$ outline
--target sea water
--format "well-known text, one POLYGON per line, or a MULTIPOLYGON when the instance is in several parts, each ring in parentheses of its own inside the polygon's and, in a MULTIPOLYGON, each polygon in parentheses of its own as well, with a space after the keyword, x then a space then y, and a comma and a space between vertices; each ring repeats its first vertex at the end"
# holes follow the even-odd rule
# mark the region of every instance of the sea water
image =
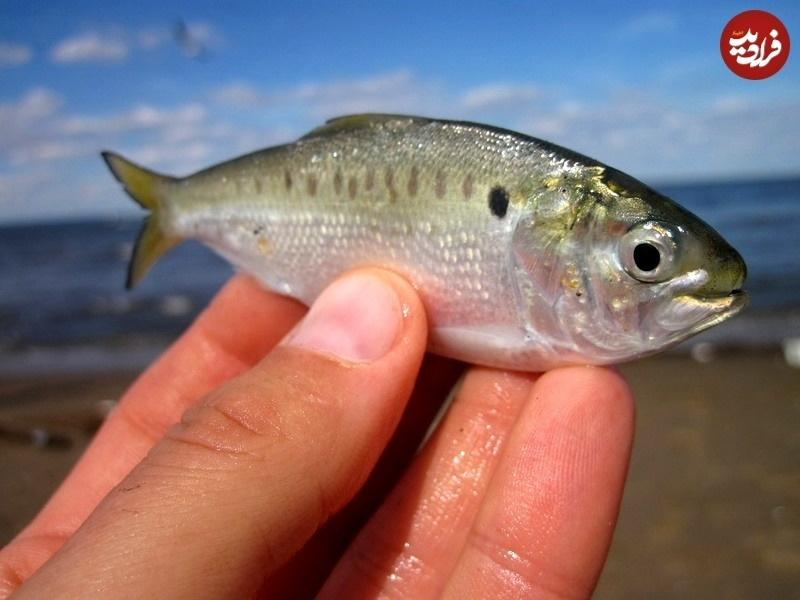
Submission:
MULTIPOLYGON (((0 227, 0 374, 141 368, 182 332, 233 271, 226 262, 198 243, 186 242, 163 257, 133 291, 124 290, 127 263, 141 223, 125 219, 28 224, 0 227)), ((659 190, 707 221, 741 252, 748 265, 747 289, 751 292, 751 304, 745 313, 691 340, 684 348, 697 344, 748 347, 774 346, 789 338, 800 337, 800 178, 791 179, 659 186, 659 190)))

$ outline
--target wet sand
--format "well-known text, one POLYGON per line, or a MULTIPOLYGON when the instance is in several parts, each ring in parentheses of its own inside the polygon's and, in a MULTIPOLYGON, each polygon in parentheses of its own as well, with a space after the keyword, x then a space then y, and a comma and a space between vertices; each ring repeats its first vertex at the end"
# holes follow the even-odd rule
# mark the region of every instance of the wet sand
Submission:
POLYGON ((668 356, 650 359, 622 367, 633 388, 637 403, 637 430, 633 456, 617 532, 595 598, 709 598, 741 599, 764 598, 800 598, 800 370, 787 367, 780 352, 727 354, 705 365, 686 358, 668 356))
POLYGON ((136 373, 116 373, 112 374, 76 376, 61 375, 0 379, 0 546, 5 545, 38 511, 66 475, 92 437, 102 421, 108 402, 117 399, 136 377, 136 373), (35 435, 29 436, 31 429, 35 435))
MULTIPOLYGON (((661 356, 622 367, 637 398, 637 436, 621 516, 608 561, 595 598, 800 598, 800 370, 788 368, 778 352, 727 353, 706 364, 684 356, 661 356)), ((0 441, 0 543, 5 543, 33 516, 74 463, 102 417, 103 401, 118 397, 136 375, 129 372, 105 375, 45 377, 0 380, 0 425, 7 427, 0 441), (49 442, 40 436, 38 446, 7 428, 41 427, 55 435, 49 442)))

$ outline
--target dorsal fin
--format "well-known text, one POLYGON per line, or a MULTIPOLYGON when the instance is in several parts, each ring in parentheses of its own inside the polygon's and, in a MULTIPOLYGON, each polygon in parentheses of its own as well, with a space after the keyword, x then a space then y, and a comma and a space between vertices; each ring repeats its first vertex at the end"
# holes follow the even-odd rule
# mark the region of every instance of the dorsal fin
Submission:
POLYGON ((425 123, 431 122, 433 119, 422 117, 403 115, 368 113, 337 117, 329 120, 325 124, 314 129, 299 139, 304 140, 335 135, 340 133, 365 129, 390 122, 425 123))

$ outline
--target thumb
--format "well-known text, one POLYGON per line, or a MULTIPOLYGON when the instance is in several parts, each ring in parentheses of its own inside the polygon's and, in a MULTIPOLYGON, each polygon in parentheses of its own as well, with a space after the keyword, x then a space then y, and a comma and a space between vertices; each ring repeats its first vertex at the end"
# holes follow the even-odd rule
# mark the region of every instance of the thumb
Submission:
POLYGON ((250 597, 265 577, 297 551, 329 516, 339 510, 359 489, 393 432, 409 396, 424 353, 426 324, 422 305, 411 287, 396 275, 375 269, 351 273, 328 287, 294 331, 253 369, 219 388, 192 406, 153 448, 146 458, 116 487, 61 550, 18 590, 19 597, 116 597, 122 592, 140 597, 201 598, 250 597))

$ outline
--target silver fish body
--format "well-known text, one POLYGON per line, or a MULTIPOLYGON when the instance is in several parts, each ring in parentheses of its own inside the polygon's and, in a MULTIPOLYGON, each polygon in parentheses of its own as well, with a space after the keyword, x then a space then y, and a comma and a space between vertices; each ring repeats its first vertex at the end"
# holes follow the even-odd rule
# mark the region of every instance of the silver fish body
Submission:
POLYGON ((180 179, 155 174, 110 153, 103 153, 112 171, 136 200, 151 212, 132 259, 129 281, 133 285, 163 252, 182 239, 196 238, 272 289, 310 304, 337 275, 359 266, 379 266, 398 272, 417 287, 430 323, 429 348, 432 352, 484 365, 523 370, 542 370, 566 364, 605 364, 625 361, 664 349, 738 312, 747 302, 741 288, 747 271, 741 257, 710 227, 668 199, 626 175, 579 154, 521 134, 473 123, 389 115, 361 115, 335 119, 293 143, 243 156, 180 179))

